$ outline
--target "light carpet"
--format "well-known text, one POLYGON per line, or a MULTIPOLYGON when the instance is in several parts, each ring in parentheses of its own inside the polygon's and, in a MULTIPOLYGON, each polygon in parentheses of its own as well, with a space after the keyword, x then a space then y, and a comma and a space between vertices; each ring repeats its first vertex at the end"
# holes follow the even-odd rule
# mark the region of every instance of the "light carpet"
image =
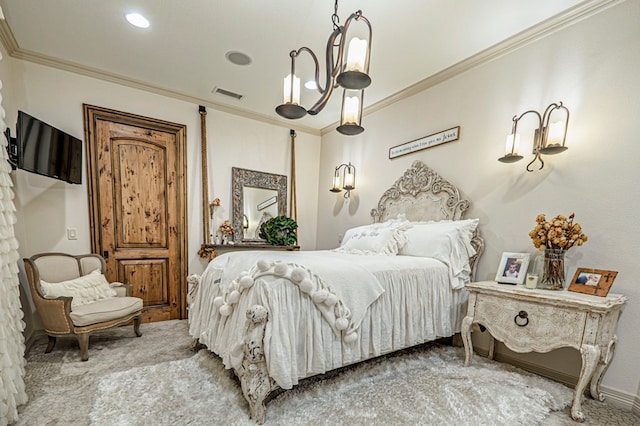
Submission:
MULTIPOLYGON (((553 410, 559 410, 571 403, 572 394, 569 388, 509 366, 477 358, 471 367, 462 367, 464 352, 461 348, 433 345, 406 353, 359 365, 327 379, 315 380, 281 394, 267 404, 267 425, 406 424, 482 424, 521 425, 538 424, 553 410)), ((205 425, 209 424, 252 425, 247 416, 247 406, 238 384, 223 367, 219 359, 205 350, 189 358, 109 374, 100 380, 90 417, 92 425, 205 425)))
MULTIPOLYGON (((185 319, 141 325, 142 337, 135 337, 131 326, 108 330, 91 335, 88 362, 81 362, 76 338, 60 338, 52 353, 45 354, 46 338, 36 342, 26 355, 25 383, 29 401, 19 408, 18 426, 46 426, 127 425, 199 425, 250 424, 247 419, 248 407, 232 374, 204 350, 194 355, 190 348, 192 342, 185 319), (117 386, 113 378, 126 380, 127 385, 117 386)), ((547 389, 546 381, 531 381, 530 376, 504 364, 489 362, 477 355, 471 368, 462 368, 463 352, 461 348, 440 347, 434 351, 426 346, 417 351, 367 363, 320 380, 310 379, 294 390, 283 393, 267 404, 267 424, 351 424, 355 425, 480 424, 503 425, 534 424, 538 418, 524 411, 532 402, 541 413, 569 402, 571 389, 561 387, 562 393, 547 389), (516 400, 503 399, 506 390, 520 385, 516 400), (507 421, 514 411, 520 420, 507 421), (497 414, 476 414, 493 409, 497 414), (539 388, 547 393, 537 398, 539 388)), ((588 419, 583 425, 639 425, 640 417, 585 397, 582 404, 588 419)), ((558 411, 553 411, 540 422, 545 426, 574 426, 568 407, 558 411)))

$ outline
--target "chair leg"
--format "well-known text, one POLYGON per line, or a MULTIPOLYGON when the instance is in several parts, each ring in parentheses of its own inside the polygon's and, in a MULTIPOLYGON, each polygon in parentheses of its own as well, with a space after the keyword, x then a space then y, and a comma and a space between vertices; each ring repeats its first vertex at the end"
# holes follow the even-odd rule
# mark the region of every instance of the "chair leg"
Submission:
POLYGON ((77 335, 77 339, 79 343, 81 355, 81 360, 83 361, 87 361, 89 357, 88 355, 89 339, 89 333, 82 333, 77 335))
POLYGON ((133 328, 134 326, 134 331, 137 337, 139 337, 142 335, 139 329, 140 328, 141 320, 141 315, 134 317, 133 321, 134 323, 133 328))
POLYGON ((53 349, 56 343, 56 337, 54 336, 48 335, 48 343, 45 353, 50 353, 53 349))

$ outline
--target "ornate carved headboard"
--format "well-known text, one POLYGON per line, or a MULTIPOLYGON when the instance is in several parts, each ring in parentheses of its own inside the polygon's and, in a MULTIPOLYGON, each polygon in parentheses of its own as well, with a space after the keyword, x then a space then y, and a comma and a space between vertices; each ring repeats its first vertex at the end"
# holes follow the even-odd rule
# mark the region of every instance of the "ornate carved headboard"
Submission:
MULTIPOLYGON (((464 218, 464 214, 470 205, 470 200, 461 199, 459 189, 428 167, 422 161, 416 160, 392 186, 383 193, 376 208, 371 210, 371 215, 375 223, 395 218, 400 214, 404 214, 409 221, 421 221, 460 220, 464 218)), ((478 260, 484 249, 484 242, 477 228, 471 243, 477 252, 470 260, 472 272, 471 277, 473 281, 478 260)))

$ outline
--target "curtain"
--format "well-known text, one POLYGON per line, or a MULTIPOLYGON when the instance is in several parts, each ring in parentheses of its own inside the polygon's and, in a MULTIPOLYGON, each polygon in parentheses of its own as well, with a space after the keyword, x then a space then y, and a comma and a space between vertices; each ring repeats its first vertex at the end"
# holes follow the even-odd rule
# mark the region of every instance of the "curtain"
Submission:
POLYGON ((0 425, 12 423, 18 420, 17 407, 27 402, 24 382, 25 364, 24 353, 25 353, 23 313, 19 296, 18 262, 19 256, 17 249, 18 245, 14 232, 14 225, 16 221, 15 207, 13 202, 14 194, 12 188, 13 184, 10 178, 11 167, 8 161, 7 147, 8 142, 4 133, 7 127, 5 121, 5 112, 2 106, 2 81, 0 81, 0 129, 3 133, 0 137, 0 190, 0 425))

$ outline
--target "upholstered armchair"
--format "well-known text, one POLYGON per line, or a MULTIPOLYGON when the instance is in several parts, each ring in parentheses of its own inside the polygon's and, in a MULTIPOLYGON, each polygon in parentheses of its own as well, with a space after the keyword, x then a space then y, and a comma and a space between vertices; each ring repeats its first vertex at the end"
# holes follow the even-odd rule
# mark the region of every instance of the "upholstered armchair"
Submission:
POLYGON ((105 260, 98 254, 74 255, 62 253, 42 253, 23 259, 33 301, 49 339, 45 353, 50 353, 55 345, 57 336, 75 335, 79 343, 82 361, 88 360, 89 335, 93 332, 123 325, 133 321, 134 334, 141 336, 139 329, 142 315, 143 302, 141 298, 131 297, 132 286, 119 283, 109 283, 103 275, 106 269, 105 260))

